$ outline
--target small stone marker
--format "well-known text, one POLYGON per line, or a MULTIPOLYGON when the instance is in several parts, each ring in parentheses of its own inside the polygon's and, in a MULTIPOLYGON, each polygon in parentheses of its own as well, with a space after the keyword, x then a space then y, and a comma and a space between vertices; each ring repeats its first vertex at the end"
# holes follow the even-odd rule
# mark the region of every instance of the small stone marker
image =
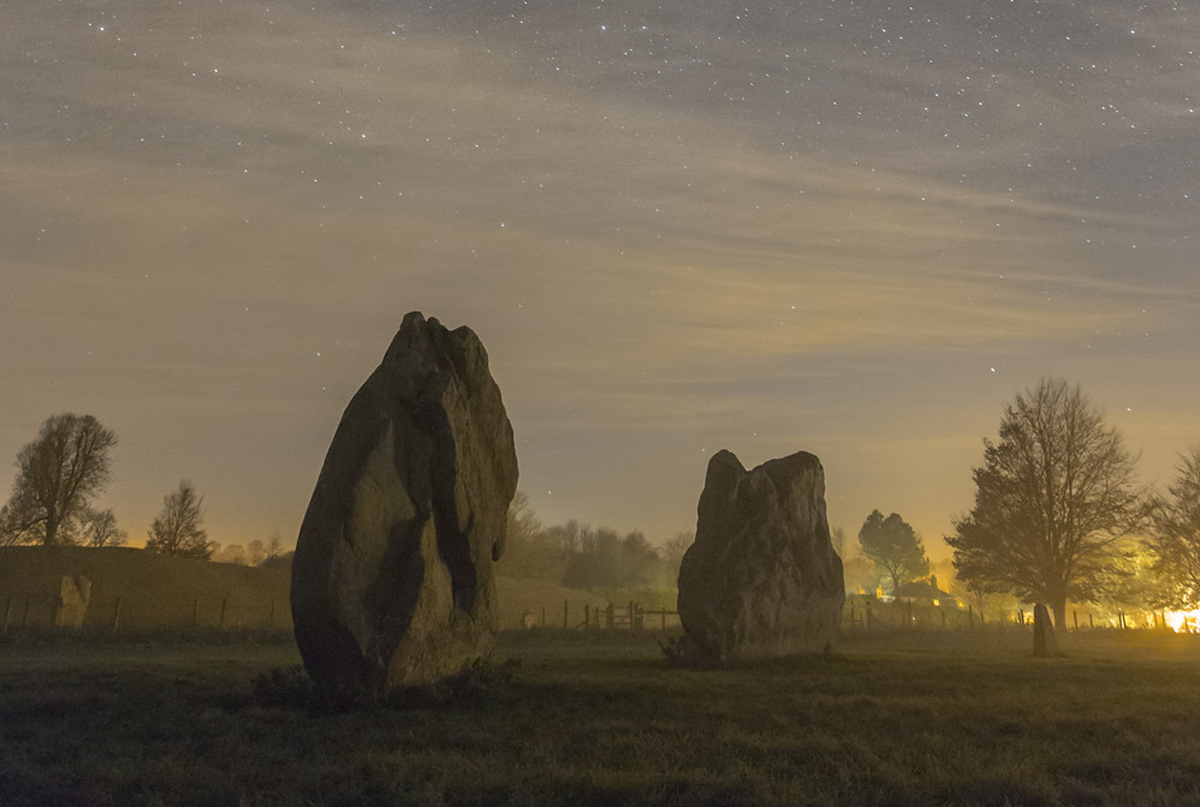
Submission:
POLYGON ((1033 629, 1034 655, 1040 657, 1059 654, 1059 648, 1054 627, 1047 608, 1043 603, 1036 603, 1034 611, 1034 624, 1033 629))
POLYGON ((58 601, 55 612, 54 623, 56 627, 70 627, 78 629, 82 627, 85 619, 90 599, 91 581, 82 574, 76 577, 64 576, 61 581, 58 601))

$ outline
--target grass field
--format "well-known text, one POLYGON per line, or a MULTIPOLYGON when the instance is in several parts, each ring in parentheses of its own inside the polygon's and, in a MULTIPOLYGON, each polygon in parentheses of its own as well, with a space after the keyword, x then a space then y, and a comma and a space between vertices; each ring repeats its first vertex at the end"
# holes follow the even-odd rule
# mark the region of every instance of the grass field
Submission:
POLYGON ((834 653, 707 672, 670 668, 650 634, 543 631, 505 634, 494 659, 520 661, 510 677, 495 675, 489 688, 461 702, 323 715, 257 704, 250 684, 260 673, 298 663, 286 634, 199 635, 166 641, 85 639, 11 640, 0 645, 0 804, 854 804, 1200 804, 1200 640, 1146 631, 1093 631, 1064 637, 1062 658, 1033 659, 1027 632, 1005 633, 910 633, 846 636, 834 653))

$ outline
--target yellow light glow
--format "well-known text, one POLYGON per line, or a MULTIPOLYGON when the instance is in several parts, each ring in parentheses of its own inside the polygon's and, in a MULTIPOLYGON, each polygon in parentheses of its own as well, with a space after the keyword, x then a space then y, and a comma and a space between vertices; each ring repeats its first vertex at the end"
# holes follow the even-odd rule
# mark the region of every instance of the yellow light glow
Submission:
POLYGON ((1165 613, 1165 620, 1167 625, 1175 632, 1191 632, 1200 631, 1200 609, 1188 611, 1169 611, 1165 613))

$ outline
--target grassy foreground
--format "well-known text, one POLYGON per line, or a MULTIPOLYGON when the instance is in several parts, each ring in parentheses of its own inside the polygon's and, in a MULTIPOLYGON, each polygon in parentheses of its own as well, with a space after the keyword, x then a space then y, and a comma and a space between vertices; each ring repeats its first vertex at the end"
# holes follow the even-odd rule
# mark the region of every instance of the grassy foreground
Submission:
POLYGON ((286 640, 143 643, 70 639, 0 642, 0 804, 826 804, 1200 804, 1200 644, 1196 637, 1102 630, 1066 637, 1062 658, 1032 659, 1028 633, 928 633, 846 637, 835 653, 709 672, 669 668, 651 635, 538 632, 506 634, 495 656, 521 661, 512 677, 461 703, 315 716, 298 709, 259 706, 250 683, 259 673, 297 663, 296 651, 286 640))

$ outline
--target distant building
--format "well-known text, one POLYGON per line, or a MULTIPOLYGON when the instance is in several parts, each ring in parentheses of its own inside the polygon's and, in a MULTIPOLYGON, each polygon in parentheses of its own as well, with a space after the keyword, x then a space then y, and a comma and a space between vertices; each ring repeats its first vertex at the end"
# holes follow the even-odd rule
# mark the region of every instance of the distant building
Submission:
POLYGON ((955 597, 949 593, 938 588, 936 575, 930 575, 929 578, 912 581, 901 585, 896 593, 896 600, 907 600, 919 603, 929 604, 935 607, 940 607, 943 603, 947 605, 958 605, 955 597))

